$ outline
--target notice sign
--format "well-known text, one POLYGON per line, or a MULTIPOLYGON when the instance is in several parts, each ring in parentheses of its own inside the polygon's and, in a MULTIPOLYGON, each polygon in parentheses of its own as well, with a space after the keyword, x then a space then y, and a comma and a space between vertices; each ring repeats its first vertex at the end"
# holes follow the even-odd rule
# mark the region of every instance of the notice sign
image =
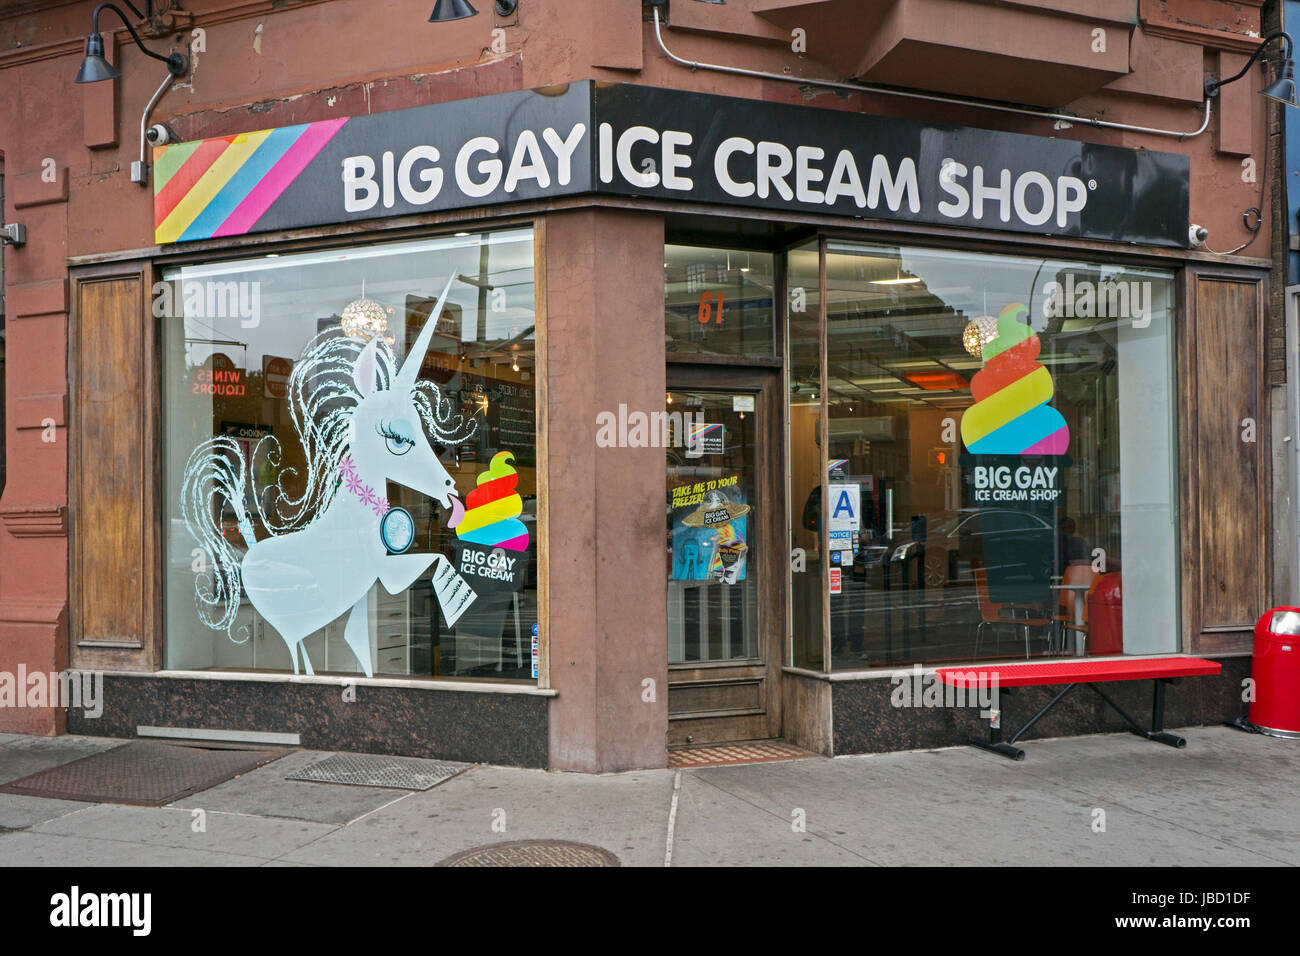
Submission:
POLYGON ((828 486, 830 504, 829 508, 828 529, 829 533, 859 531, 861 526, 861 485, 855 482, 830 482, 828 486))
POLYGON ((702 455, 719 455, 724 453, 724 429, 722 424, 691 423, 687 445, 688 449, 702 455))
POLYGON ((841 569, 837 567, 833 567, 829 569, 829 594, 842 594, 841 585, 841 569))
POLYGON ((538 675, 539 643, 539 624, 533 623, 531 630, 531 677, 535 679, 538 675))

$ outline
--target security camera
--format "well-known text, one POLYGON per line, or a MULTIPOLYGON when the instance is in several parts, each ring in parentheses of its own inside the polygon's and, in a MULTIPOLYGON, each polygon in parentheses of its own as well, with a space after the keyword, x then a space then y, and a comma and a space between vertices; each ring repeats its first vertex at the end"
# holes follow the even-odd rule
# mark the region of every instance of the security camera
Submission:
POLYGON ((176 141, 177 137, 165 124, 156 124, 149 127, 146 133, 146 140, 152 146, 162 146, 176 141))
POLYGON ((1192 246, 1199 246, 1203 245, 1208 237, 1209 233, 1208 229, 1202 226, 1196 224, 1192 224, 1189 229, 1189 241, 1192 246))

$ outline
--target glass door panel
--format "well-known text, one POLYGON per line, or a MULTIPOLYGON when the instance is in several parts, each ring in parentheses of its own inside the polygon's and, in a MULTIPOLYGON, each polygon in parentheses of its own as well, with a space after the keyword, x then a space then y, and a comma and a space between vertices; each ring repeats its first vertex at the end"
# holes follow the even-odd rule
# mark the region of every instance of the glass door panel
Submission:
POLYGON ((753 511, 757 496, 756 451, 756 406, 754 394, 696 390, 669 392, 666 408, 671 435, 666 476, 668 559, 668 638, 670 666, 759 659, 757 566, 759 543, 753 511))

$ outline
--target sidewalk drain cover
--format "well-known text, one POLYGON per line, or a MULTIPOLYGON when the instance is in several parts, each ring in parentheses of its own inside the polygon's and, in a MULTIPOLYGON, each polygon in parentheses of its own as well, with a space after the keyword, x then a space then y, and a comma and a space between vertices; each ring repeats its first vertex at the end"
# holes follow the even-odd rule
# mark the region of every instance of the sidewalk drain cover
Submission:
POLYGON ((334 754, 289 775, 285 779, 292 780, 423 791, 449 779, 469 768, 472 764, 419 758, 356 754, 334 754))
POLYGON ((447 858, 436 865, 445 867, 620 867, 618 857, 603 848, 587 844, 557 840, 525 840, 493 844, 467 850, 447 858))
POLYGON ((216 785, 283 756, 286 750, 191 747, 150 741, 134 741, 30 775, 0 787, 0 791, 30 796, 86 802, 160 806, 216 785))

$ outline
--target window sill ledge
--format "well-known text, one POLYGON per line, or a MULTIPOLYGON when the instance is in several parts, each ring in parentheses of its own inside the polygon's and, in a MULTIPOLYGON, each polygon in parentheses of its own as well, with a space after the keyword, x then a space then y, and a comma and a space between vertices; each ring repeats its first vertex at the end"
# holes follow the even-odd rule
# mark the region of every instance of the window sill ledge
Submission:
POLYGON ((331 675, 306 675, 229 671, 183 670, 164 670, 148 672, 120 670, 103 672, 106 676, 172 679, 241 681, 246 682, 289 683, 331 686, 387 687, 433 691, 449 691, 494 694, 518 694, 549 697, 559 696, 556 690, 529 685, 494 681, 459 679, 381 677, 372 678, 331 675))

